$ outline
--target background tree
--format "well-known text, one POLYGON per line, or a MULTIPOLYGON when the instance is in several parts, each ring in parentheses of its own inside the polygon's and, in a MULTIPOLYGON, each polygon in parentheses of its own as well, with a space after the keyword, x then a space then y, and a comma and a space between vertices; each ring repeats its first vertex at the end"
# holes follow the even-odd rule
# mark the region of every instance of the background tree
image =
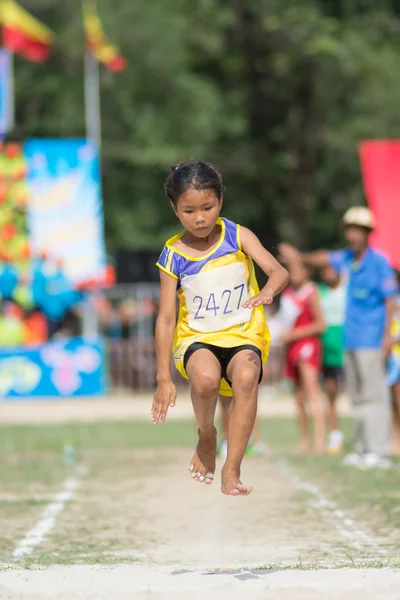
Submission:
MULTIPOLYGON (((99 9, 107 34, 119 45, 129 60, 129 69, 117 75, 101 70, 103 131, 102 170, 107 242, 110 251, 120 246, 157 247, 176 230, 176 220, 164 196, 162 186, 169 165, 189 156, 200 156, 212 161, 222 170, 228 190, 223 214, 253 228, 269 248, 283 237, 304 247, 333 246, 340 243, 338 219, 347 206, 363 201, 357 145, 364 139, 395 136, 400 129, 398 102, 400 95, 400 22, 395 1, 347 0, 200 0, 190 3, 183 0, 153 0, 147 3, 130 0, 99 0, 99 9)), ((84 136, 83 75, 83 38, 80 1, 60 3, 55 0, 24 0, 23 5, 57 32, 57 42, 50 61, 43 66, 16 60, 17 120, 16 138, 84 136)))

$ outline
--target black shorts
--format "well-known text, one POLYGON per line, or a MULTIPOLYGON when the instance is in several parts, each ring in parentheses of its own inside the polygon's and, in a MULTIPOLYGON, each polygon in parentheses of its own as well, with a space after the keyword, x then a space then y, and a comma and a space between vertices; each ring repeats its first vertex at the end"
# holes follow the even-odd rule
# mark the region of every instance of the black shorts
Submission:
MULTIPOLYGON (((183 363, 186 372, 186 366, 189 359, 198 349, 207 349, 212 352, 219 362, 221 367, 221 376, 231 387, 231 382, 227 376, 227 369, 230 362, 236 354, 243 350, 251 350, 259 356, 262 362, 262 354, 260 349, 253 345, 249 344, 228 348, 220 347, 205 343, 195 342, 189 346, 185 353, 183 363)), ((263 375, 263 368, 261 363, 259 382, 261 382, 263 375)))
POLYGON ((323 380, 332 379, 338 382, 342 381, 343 379, 343 367, 341 366, 323 366, 323 380))

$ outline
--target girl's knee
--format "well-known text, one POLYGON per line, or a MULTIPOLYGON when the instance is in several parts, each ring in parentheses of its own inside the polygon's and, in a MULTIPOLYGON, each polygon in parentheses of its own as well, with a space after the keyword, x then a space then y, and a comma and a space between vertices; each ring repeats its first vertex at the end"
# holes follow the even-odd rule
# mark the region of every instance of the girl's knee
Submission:
POLYGON ((235 370, 232 375, 232 386, 233 390, 240 393, 249 394, 256 391, 258 387, 260 372, 261 367, 251 366, 243 366, 236 369, 235 370))
POLYGON ((209 396, 216 397, 219 391, 220 385, 220 377, 214 374, 206 372, 198 372, 195 376, 191 378, 192 389, 197 393, 203 396, 209 396))

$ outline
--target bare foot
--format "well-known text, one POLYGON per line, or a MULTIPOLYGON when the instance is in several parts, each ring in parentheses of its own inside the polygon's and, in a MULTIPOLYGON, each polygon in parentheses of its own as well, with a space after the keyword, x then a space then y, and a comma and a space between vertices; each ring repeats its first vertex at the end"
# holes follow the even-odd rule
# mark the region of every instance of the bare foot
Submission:
POLYGON ((321 455, 325 453, 326 449, 324 442, 323 444, 314 444, 312 448, 312 453, 316 455, 321 455))
POLYGON ((311 444, 310 441, 306 440, 305 441, 301 441, 294 449, 294 453, 299 454, 307 453, 309 452, 311 448, 311 444))
POLYGON ((216 463, 217 437, 217 433, 215 427, 209 433, 205 433, 198 430, 199 440, 196 450, 192 458, 189 469, 192 478, 196 481, 210 485, 213 481, 216 463))
POLYGON ((240 472, 235 470, 228 469, 225 467, 223 467, 221 475, 221 489, 222 493, 226 495, 237 496, 248 496, 253 490, 252 486, 247 486, 243 484, 240 480, 240 472))

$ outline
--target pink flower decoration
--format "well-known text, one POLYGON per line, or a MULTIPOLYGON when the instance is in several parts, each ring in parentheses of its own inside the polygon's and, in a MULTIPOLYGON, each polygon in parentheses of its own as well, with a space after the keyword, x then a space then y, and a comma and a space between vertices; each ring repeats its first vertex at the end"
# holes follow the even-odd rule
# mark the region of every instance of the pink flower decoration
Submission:
POLYGON ((76 371, 70 368, 70 364, 68 366, 59 368, 54 371, 51 376, 53 382, 58 391, 63 395, 69 395, 78 389, 81 383, 81 379, 76 371))

